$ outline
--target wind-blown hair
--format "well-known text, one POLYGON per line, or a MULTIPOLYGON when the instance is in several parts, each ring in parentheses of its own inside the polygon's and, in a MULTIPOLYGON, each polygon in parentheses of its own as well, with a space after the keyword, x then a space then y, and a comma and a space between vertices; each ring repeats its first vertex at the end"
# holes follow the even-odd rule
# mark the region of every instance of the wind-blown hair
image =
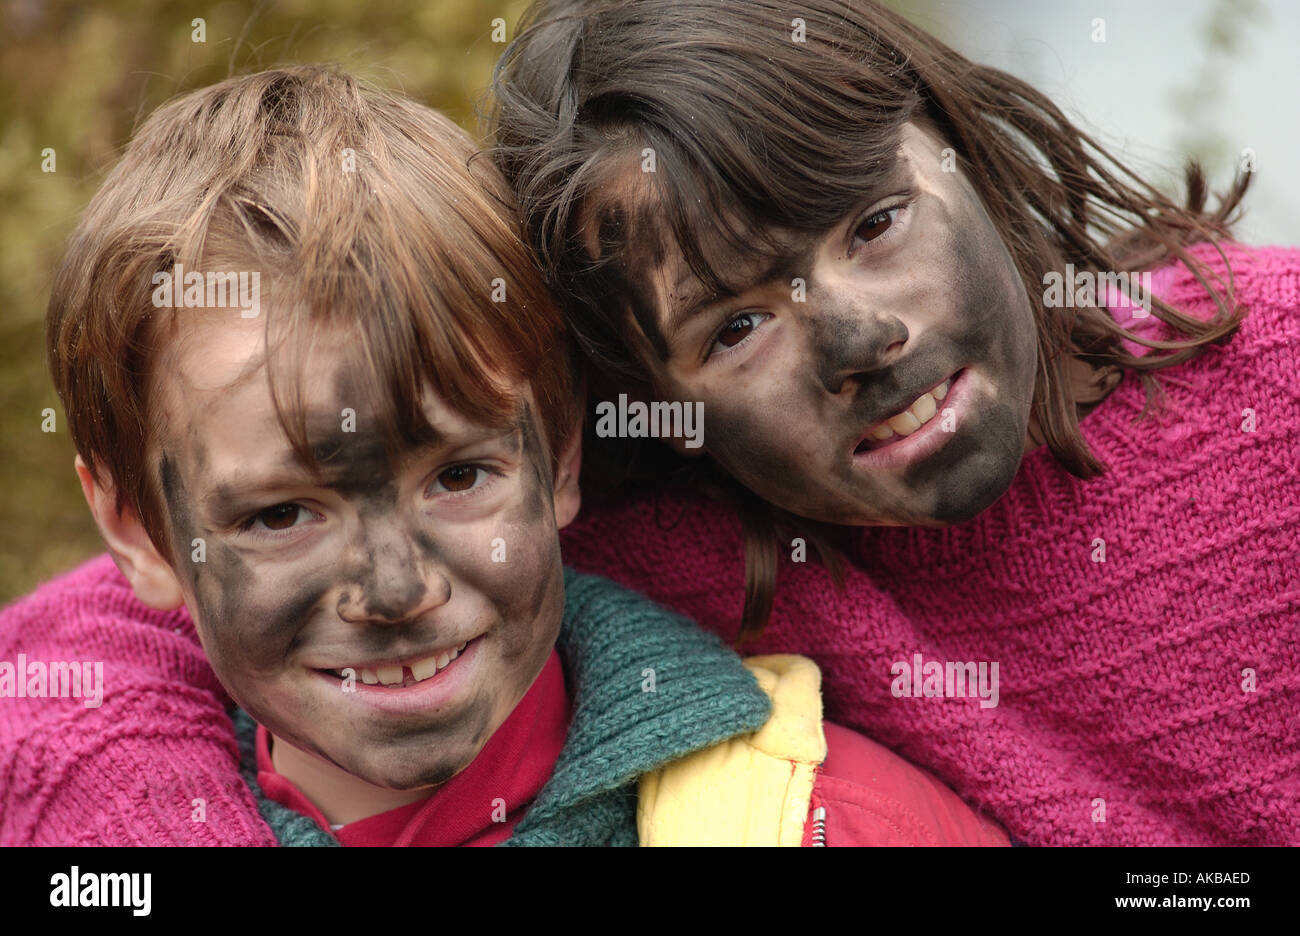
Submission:
MULTIPOLYGON (((594 373, 593 394, 613 388, 653 394, 649 370, 636 350, 654 346, 656 325, 636 297, 612 293, 611 263, 630 245, 676 244, 692 272, 711 290, 729 285, 719 257, 776 253, 768 229, 824 232, 836 224, 894 165, 903 122, 917 120, 938 132, 971 182, 1016 265, 1035 312, 1039 348, 1033 407, 1046 444, 1065 469, 1083 479, 1104 471, 1081 435, 1069 363, 1077 357, 1109 378, 1126 368, 1141 374, 1149 405, 1159 389, 1150 373, 1186 361, 1234 333, 1243 312, 1234 308, 1231 283, 1214 282, 1184 248, 1227 238, 1251 176, 1242 172, 1214 211, 1208 208, 1205 176, 1196 161, 1186 163, 1187 204, 1180 205, 1144 181, 1068 120, 1047 97, 1005 72, 973 63, 888 8, 867 0, 807 0, 794 6, 772 0, 542 0, 532 7, 496 69, 490 130, 494 159, 516 193, 526 231, 594 373), (1045 308, 1043 277, 1072 263, 1078 271, 1148 271, 1172 256, 1184 260, 1216 302, 1218 315, 1204 323, 1155 298, 1150 312, 1173 328, 1174 340, 1156 341, 1126 332, 1103 308, 1045 308), (657 169, 629 196, 615 174, 649 147, 657 169), (595 259, 581 231, 590 224, 601 232, 595 259), (1155 350, 1142 357, 1125 350, 1124 338, 1155 350)), ((776 551, 775 528, 796 527, 813 535, 835 571, 830 527, 796 519, 740 490, 714 466, 694 473, 735 498, 745 519, 747 570, 746 633, 763 624, 770 608, 776 551)), ((612 441, 588 448, 591 479, 613 463, 631 477, 658 478, 692 470, 666 449, 611 452, 612 441)))

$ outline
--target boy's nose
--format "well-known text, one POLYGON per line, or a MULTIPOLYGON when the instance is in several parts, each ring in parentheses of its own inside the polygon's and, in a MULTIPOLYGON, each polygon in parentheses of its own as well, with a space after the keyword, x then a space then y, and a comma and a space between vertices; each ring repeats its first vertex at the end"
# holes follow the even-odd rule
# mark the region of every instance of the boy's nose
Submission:
POLYGON ((352 622, 374 621, 385 623, 398 623, 414 619, 450 601, 451 584, 443 569, 419 553, 410 542, 391 537, 384 541, 368 540, 359 552, 356 574, 351 577, 340 598, 337 610, 340 618, 352 622))

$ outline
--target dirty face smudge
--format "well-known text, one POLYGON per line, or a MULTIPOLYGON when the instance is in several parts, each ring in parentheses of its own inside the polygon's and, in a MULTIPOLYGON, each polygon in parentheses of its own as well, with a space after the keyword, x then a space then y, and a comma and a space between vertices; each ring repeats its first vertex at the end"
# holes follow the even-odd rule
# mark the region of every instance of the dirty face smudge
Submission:
POLYGON ((739 271, 731 295, 708 295, 675 249, 662 264, 632 243, 616 264, 625 296, 656 311, 643 348, 665 347, 665 354, 640 353, 660 393, 669 398, 704 402, 704 449, 731 475, 768 501, 802 516, 841 524, 939 526, 968 519, 989 506, 1009 486, 1025 453, 1037 360, 1036 328, 1032 308, 1014 262, 970 182, 959 172, 943 172, 943 143, 914 123, 904 124, 897 167, 885 183, 827 233, 773 232, 789 245, 785 256, 759 265, 731 257, 717 269, 739 271), (914 440, 897 437, 883 446, 867 432, 947 381, 948 394, 914 440), (804 295, 797 299, 792 279, 804 280, 804 295))
POLYGON ((478 426, 427 393, 423 402, 434 436, 395 453, 385 449, 372 409, 353 388, 363 386, 342 340, 315 348, 304 386, 308 440, 319 469, 312 473, 295 457, 275 414, 263 371, 248 364, 261 349, 261 328, 226 324, 177 346, 173 380, 161 395, 166 425, 157 459, 178 578, 208 657, 230 695, 276 738, 368 783, 391 790, 416 790, 442 783, 467 766, 518 703, 540 672, 558 636, 563 606, 563 585, 548 452, 527 387, 519 387, 519 408, 502 426, 478 426), (363 684, 361 669, 417 661, 469 642, 462 654, 430 682, 396 690, 363 684), (374 704, 376 693, 415 694, 441 679, 443 688, 408 705, 374 704), (334 672, 351 667, 357 674, 352 692, 334 672), (204 562, 191 562, 198 539, 203 540, 204 562), (356 412, 348 426, 343 410, 356 412))

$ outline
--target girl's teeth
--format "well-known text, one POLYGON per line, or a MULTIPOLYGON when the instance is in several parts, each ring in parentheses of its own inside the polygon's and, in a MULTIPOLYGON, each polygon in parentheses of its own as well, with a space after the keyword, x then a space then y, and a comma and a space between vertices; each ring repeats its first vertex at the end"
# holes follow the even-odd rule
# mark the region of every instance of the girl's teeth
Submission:
POLYGON ((937 409, 937 405, 933 396, 929 393, 921 396, 916 403, 913 404, 911 412, 922 425, 935 415, 937 409))
POLYGON ((949 381, 945 380, 941 385, 922 395, 906 410, 868 429, 870 437, 878 441, 884 441, 896 435, 908 436, 930 420, 938 411, 937 403, 945 398, 949 388, 949 381))
POLYGON ((905 436, 909 435, 920 427, 921 423, 917 417, 913 415, 911 408, 887 420, 888 424, 893 431, 900 435, 905 436))
POLYGON ((376 669, 378 677, 380 683, 387 685, 400 684, 403 680, 403 667, 399 666, 381 666, 376 669))
POLYGON ((371 685, 375 685, 379 683, 379 679, 374 670, 366 668, 362 668, 360 672, 364 684, 371 685))

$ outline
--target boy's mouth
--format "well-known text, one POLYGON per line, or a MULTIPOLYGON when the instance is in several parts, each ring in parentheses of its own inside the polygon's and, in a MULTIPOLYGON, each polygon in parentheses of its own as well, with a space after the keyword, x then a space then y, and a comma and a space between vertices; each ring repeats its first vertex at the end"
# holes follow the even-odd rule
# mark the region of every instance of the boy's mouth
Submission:
POLYGON ((410 687, 432 678, 452 664, 471 643, 479 638, 475 638, 457 646, 405 663, 366 666, 354 665, 337 669, 324 669, 319 671, 336 677, 341 680, 347 678, 343 670, 348 668, 366 685, 397 689, 410 687))

